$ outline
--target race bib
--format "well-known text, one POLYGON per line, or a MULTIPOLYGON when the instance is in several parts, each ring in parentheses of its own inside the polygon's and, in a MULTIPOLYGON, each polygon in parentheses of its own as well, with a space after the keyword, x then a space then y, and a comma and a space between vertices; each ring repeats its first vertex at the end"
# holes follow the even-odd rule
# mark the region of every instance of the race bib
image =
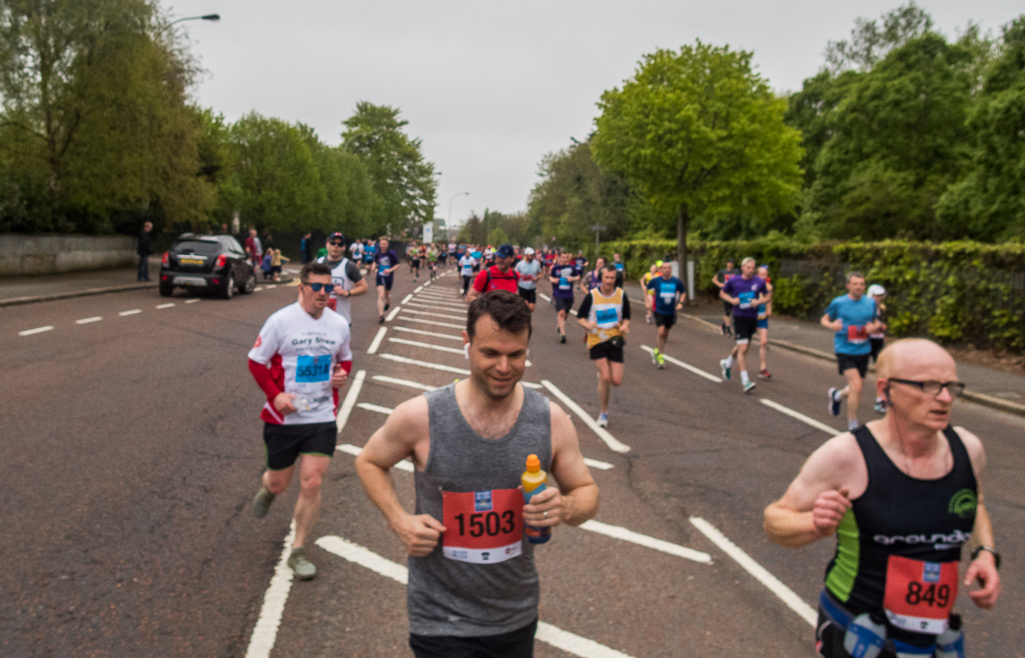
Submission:
POLYGON ((443 524, 447 529, 442 538, 443 553, 445 557, 454 560, 479 564, 499 563, 522 554, 523 520, 522 516, 523 494, 517 489, 468 492, 443 492, 443 524))
POLYGON ((921 561, 894 555, 888 557, 884 605, 886 615, 894 626, 910 631, 938 635, 947 629, 949 615, 958 592, 958 562, 935 563, 921 561))
POLYGON ((599 327, 605 328, 614 327, 618 320, 617 308, 596 309, 596 320, 599 327))
POLYGON ((864 325, 859 326, 849 325, 847 328, 847 341, 852 344, 859 344, 867 342, 869 337, 864 325))
POLYGON ((314 383, 325 382, 330 379, 330 371, 332 358, 331 355, 321 355, 317 356, 299 355, 297 359, 295 381, 298 383, 314 383))
POLYGON ((520 276, 520 280, 525 282, 529 282, 533 280, 533 275, 531 274, 521 274, 520 276))
POLYGON ((752 301, 755 297, 754 292, 748 291, 750 292, 743 292, 739 293, 738 297, 740 301, 739 308, 744 309, 750 309, 752 306, 752 301))
POLYGON ((675 300, 676 294, 674 290, 669 292, 661 292, 660 295, 663 300, 664 304, 668 305, 672 304, 675 300))
POLYGON ((559 288, 563 290, 570 289, 570 285, 567 277, 560 277, 559 282, 559 288))

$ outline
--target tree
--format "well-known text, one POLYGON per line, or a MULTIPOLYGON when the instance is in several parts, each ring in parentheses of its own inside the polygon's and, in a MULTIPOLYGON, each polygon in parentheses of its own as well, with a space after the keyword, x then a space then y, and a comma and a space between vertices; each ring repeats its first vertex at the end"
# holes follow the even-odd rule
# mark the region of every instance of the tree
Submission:
POLYGON ((399 118, 400 109, 360 101, 354 114, 343 122, 346 128, 342 135, 344 149, 360 157, 365 164, 374 188, 383 205, 381 233, 389 226, 394 231, 415 234, 422 225, 433 220, 436 203, 436 183, 434 165, 423 158, 421 139, 410 139, 402 129, 409 123, 399 118))
POLYGON ((827 66, 833 72, 839 72, 846 69, 869 70, 892 50, 901 46, 931 31, 934 22, 927 12, 912 1, 883 15, 881 28, 876 21, 859 17, 856 21, 849 40, 829 42, 826 53, 827 66))
POLYGON ((471 213, 470 217, 463 223, 458 232, 457 236, 457 240, 462 243, 475 244, 481 244, 486 242, 487 237, 483 223, 476 213, 471 213))
POLYGON ((604 93, 599 106, 602 110, 591 145, 597 163, 636 184, 659 210, 676 214, 677 252, 681 272, 686 272, 687 236, 691 221, 703 222, 712 217, 731 214, 767 218, 793 207, 799 192, 802 173, 797 163, 802 156, 799 132, 783 123, 786 101, 775 97, 761 78, 751 70, 751 53, 699 43, 682 47, 679 53, 664 49, 644 57, 634 77, 623 86, 604 93))

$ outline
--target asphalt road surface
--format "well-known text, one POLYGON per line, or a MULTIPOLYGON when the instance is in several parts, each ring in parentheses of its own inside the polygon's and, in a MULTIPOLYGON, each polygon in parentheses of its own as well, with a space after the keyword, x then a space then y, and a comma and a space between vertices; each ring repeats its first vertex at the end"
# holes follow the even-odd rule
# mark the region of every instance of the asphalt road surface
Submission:
MULTIPOLYGON (((466 375, 459 334, 466 316, 453 270, 426 288, 399 269, 388 323, 378 325, 374 293, 353 300, 353 373, 339 417, 339 447, 324 485, 324 507, 309 553, 320 570, 315 581, 294 583, 281 563, 297 487, 280 496, 265 519, 253 519, 250 506, 264 462, 259 411, 264 398, 247 371, 246 355, 266 317, 297 298, 294 286, 263 286, 255 294, 228 301, 178 292, 169 300, 150 290, 26 305, 0 310, 1 431, 7 466, 1 488, 0 656, 406 656, 407 650, 403 547, 364 495, 353 467, 353 456, 399 402, 466 375)), ((613 391, 608 432, 596 431, 597 383, 577 326, 570 325, 568 344, 558 344, 553 308, 539 298, 526 380, 569 411, 602 494, 596 521, 579 528, 560 527, 536 554, 543 588, 536 656, 812 656, 812 612, 833 541, 792 552, 767 542, 762 531, 762 509, 781 494, 809 453, 846 423, 826 414, 825 389, 841 381, 831 363, 779 350, 769 353, 774 378, 745 396, 737 379, 721 383, 717 363, 731 343, 701 323, 682 319, 669 337, 667 369, 656 371, 644 346, 654 346, 655 332, 635 302, 623 387, 613 391)), ((1003 595, 994 612, 977 611, 963 593, 958 607, 965 617, 970 656, 1022 656, 1025 645, 1023 574, 1025 511, 1024 419, 961 402, 954 420, 982 437, 989 455, 985 494, 1003 557, 1003 595)), ((398 468, 393 477, 402 498, 412 502, 412 475, 398 468)))

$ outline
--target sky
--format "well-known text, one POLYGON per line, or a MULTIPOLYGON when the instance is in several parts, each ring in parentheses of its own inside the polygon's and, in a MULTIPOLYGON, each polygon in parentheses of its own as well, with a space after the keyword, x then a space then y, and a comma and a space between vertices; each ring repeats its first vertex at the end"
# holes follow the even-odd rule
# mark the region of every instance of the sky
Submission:
MULTIPOLYGON (((752 52, 756 71, 778 92, 800 90, 803 80, 818 73, 828 41, 848 38, 857 17, 877 18, 902 3, 898 0, 851 3, 832 0, 722 0, 715 2, 656 0, 519 0, 512 2, 437 0, 160 0, 172 19, 219 12, 220 22, 186 21, 175 26, 191 40, 191 49, 205 71, 192 93, 195 101, 234 121, 251 111, 312 126, 323 142, 336 146, 341 141, 342 121, 353 113, 359 100, 400 108, 409 135, 422 140, 423 153, 439 172, 436 216, 457 225, 472 212, 495 211, 512 213, 525 210, 544 155, 586 138, 593 129, 601 94, 632 76, 642 56, 659 48, 677 49, 696 40, 752 52)), ((972 20, 993 34, 1024 11, 1020 0, 940 0, 918 3, 931 14, 939 31, 952 38, 972 20)))

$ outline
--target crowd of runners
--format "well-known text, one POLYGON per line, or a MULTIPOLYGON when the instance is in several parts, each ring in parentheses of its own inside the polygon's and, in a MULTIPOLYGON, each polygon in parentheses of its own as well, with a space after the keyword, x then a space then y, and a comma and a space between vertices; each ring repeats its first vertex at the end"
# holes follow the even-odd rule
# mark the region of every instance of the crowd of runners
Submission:
MULTIPOLYGON (((434 278, 440 269, 457 267, 468 312, 463 338, 471 376, 399 405, 367 443, 355 464, 365 490, 409 552, 408 609, 411 647, 416 657, 532 656, 540 593, 532 543, 523 538, 523 529, 583 524, 597 512, 599 491, 580 452, 576 432, 565 411, 540 394, 521 385, 531 341, 550 339, 551 324, 541 328, 536 309, 543 289, 554 310, 557 343, 565 345, 570 314, 584 330, 583 343, 596 368, 601 427, 609 426, 609 392, 624 380, 624 346, 631 329, 631 300, 624 289, 625 265, 617 253, 610 262, 549 248, 410 243, 405 250, 410 276, 434 278), (390 469, 406 458, 415 465, 416 513, 405 511, 391 482, 390 469), (558 481, 525 502, 518 480, 529 454, 558 481)), ((954 609, 959 583, 979 608, 992 608, 1000 594, 999 558, 980 483, 986 460, 981 439, 949 422, 952 404, 963 390, 951 355, 934 343, 916 338, 884 344, 885 289, 853 271, 846 276, 846 291, 824 309, 820 324, 834 332, 837 367, 845 385, 828 389, 828 412, 837 417, 846 402, 849 431, 830 439, 811 455, 783 496, 764 511, 768 539, 794 549, 834 535, 838 540, 819 601, 816 649, 824 657, 964 656, 960 620, 954 609), (883 417, 862 424, 857 415, 870 360, 877 361, 875 410, 883 417), (967 569, 959 570, 960 548, 972 540, 967 569)), ((352 367, 349 297, 366 293, 374 277, 380 322, 384 323, 399 259, 385 236, 372 244, 353 242, 345 258, 346 237, 336 232, 327 239, 326 254, 300 271, 297 302, 271 315, 249 353, 249 368, 266 397, 262 410, 267 466, 253 504, 258 518, 289 485, 298 461, 300 493, 294 512, 295 534, 288 564, 298 579, 313 578, 317 570, 303 549, 319 516, 322 481, 335 446, 339 393, 352 367)), ((768 267, 743 257, 738 270, 731 259, 714 277, 724 309, 720 332, 734 343, 720 365, 724 381, 737 371, 745 393, 756 387, 748 368, 750 341, 759 338, 759 378, 771 379, 766 360, 773 289, 768 267)), ((646 321, 658 329, 651 363, 664 369, 668 339, 689 293, 669 262, 656 261, 640 277, 646 321)))

